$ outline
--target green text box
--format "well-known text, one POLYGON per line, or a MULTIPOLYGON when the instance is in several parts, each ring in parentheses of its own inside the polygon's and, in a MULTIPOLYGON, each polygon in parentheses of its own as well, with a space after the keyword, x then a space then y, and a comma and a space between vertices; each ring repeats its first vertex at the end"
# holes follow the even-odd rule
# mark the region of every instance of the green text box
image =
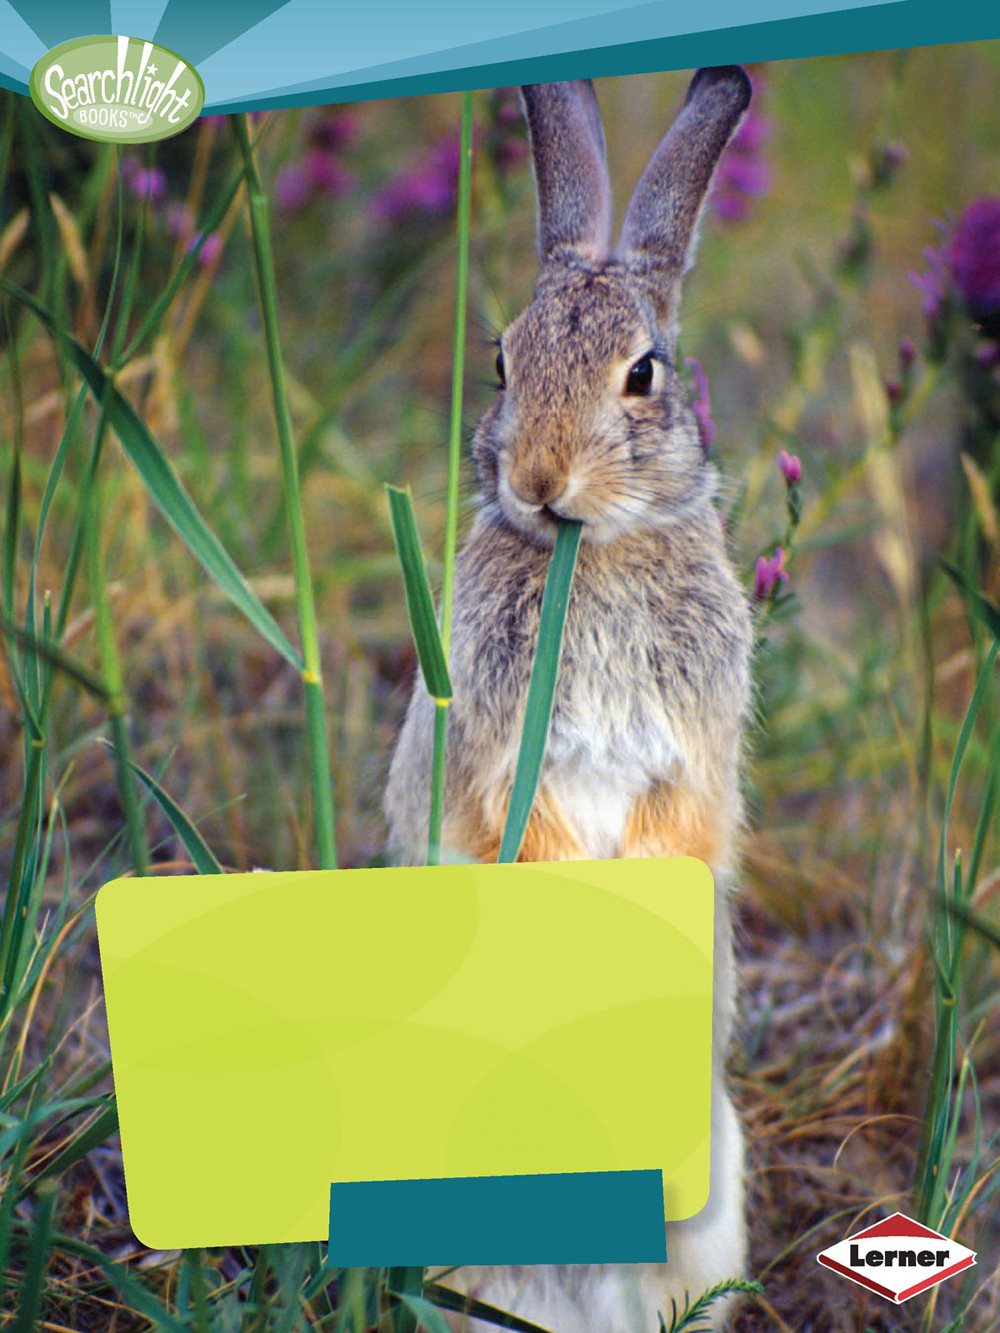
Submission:
POLYGON ((666 1218, 682 1218, 700 1210, 708 1194, 713 879, 701 861, 668 859, 122 879, 100 890, 97 914, 131 1221, 138 1238, 154 1249, 321 1240, 328 1235, 330 1183, 577 1172, 663 1170, 666 1218))

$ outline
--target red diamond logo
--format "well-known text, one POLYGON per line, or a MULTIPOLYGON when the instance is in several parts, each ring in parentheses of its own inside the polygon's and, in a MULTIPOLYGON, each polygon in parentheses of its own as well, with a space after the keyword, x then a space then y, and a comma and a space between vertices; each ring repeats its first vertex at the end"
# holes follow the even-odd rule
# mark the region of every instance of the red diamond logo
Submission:
POLYGON ((897 1212, 886 1219, 841 1241, 817 1255, 818 1263, 897 1304, 901 1303, 974 1265, 977 1254, 955 1241, 897 1212))

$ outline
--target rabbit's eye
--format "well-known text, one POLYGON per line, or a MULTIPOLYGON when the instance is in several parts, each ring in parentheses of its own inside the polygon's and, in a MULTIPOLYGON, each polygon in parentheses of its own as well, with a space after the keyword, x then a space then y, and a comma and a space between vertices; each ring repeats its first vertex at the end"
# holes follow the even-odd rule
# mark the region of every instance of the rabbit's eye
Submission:
POLYGON ((650 393, 653 383, 654 371, 653 360, 650 355, 645 355, 635 362, 629 370, 625 387, 625 393, 629 396, 646 396, 650 393))
POLYGON ((495 365, 496 374, 499 382, 498 387, 502 389, 506 387, 505 360, 501 349, 497 354, 495 365))

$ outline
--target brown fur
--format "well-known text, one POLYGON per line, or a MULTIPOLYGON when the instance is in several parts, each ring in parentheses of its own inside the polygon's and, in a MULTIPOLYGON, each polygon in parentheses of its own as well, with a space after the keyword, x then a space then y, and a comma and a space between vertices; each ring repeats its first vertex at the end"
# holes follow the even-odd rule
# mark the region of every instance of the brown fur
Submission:
POLYGON ((714 807, 682 786, 659 781, 634 804, 629 814, 622 845, 622 855, 628 857, 644 857, 685 855, 699 858, 712 867, 730 860, 732 832, 727 810, 714 807))
MULTIPOLYGON (((536 795, 517 859, 518 862, 533 862, 584 859, 585 853, 563 810, 550 794, 540 790, 536 795)), ((489 818, 481 808, 447 820, 443 832, 445 845, 460 850, 473 859, 485 863, 497 862, 502 839, 503 822, 489 818)))

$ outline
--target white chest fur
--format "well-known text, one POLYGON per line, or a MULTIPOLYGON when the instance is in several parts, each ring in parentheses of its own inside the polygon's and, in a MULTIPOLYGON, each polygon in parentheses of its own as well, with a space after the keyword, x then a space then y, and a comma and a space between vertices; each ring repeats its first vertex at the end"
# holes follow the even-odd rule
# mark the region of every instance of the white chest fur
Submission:
POLYGON ((587 856, 599 859, 618 856, 632 804, 658 780, 675 777, 684 760, 665 717, 645 714, 640 718, 646 725, 629 727, 625 714, 612 720, 618 725, 609 725, 609 719, 579 715, 554 721, 542 780, 575 831, 587 856))
POLYGON ((613 785, 592 769, 581 766, 575 769, 569 767, 553 771, 547 786, 572 827, 588 859, 607 859, 616 857, 619 853, 629 811, 638 792, 629 791, 630 784, 613 785))

